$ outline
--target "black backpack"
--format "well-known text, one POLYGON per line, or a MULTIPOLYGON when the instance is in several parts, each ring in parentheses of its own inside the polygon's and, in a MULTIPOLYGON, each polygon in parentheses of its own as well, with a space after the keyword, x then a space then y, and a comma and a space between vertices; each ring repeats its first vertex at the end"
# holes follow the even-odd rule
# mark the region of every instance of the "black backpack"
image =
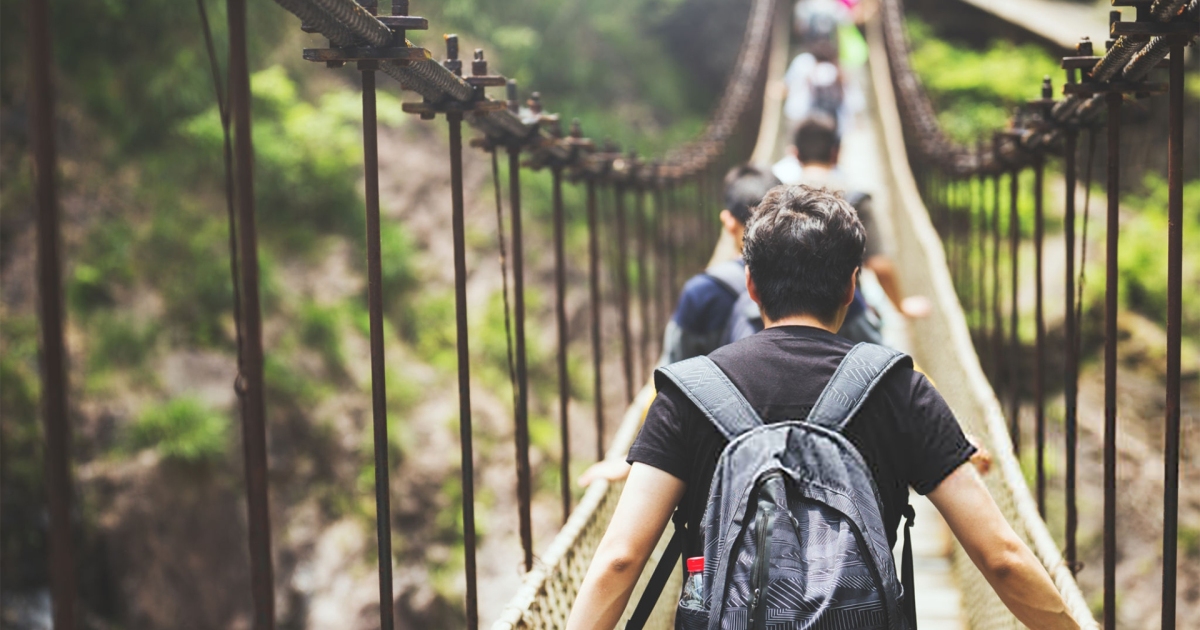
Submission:
POLYGON ((711 278, 726 291, 736 298, 727 318, 717 347, 723 346, 751 335, 762 330, 764 326, 758 305, 750 298, 745 279, 745 263, 740 259, 719 263, 705 270, 705 274, 711 278))
MULTIPOLYGON (((882 503, 871 473, 856 448, 840 433, 891 367, 912 362, 906 355, 878 345, 859 343, 846 355, 806 419, 765 424, 718 366, 703 355, 658 369, 655 376, 675 383, 729 441, 718 460, 703 521, 705 610, 677 607, 676 630, 818 630, 916 630, 910 531, 914 512, 906 506, 905 540, 902 561, 903 587, 898 579, 882 518, 882 503)), ((682 544, 678 527, 627 628, 642 628, 675 564, 682 544)))

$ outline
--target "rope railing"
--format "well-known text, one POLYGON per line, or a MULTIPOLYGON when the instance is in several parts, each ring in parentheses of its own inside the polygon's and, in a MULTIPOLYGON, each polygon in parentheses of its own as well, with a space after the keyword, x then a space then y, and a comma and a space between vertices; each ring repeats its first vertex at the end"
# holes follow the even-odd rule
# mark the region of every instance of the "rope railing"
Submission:
MULTIPOLYGON (((1167 94, 1169 103, 1167 277, 1164 463, 1162 628, 1175 628, 1179 467, 1183 164, 1183 49, 1198 36, 1197 1, 1159 0, 1133 3, 1137 19, 1123 23, 1120 12, 1110 12, 1111 36, 1103 55, 1093 55, 1092 42, 1083 37, 1075 54, 1061 60, 1066 73, 1062 98, 1055 100, 1050 77, 1043 79, 1039 97, 1017 112, 1007 130, 970 146, 954 143, 939 125, 935 109, 910 64, 901 0, 881 1, 882 37, 910 164, 941 240, 955 288, 967 313, 977 354, 994 357, 986 366, 993 389, 1007 400, 1007 438, 1000 447, 1017 455, 1022 447, 1022 391, 1031 384, 1034 422, 1034 496, 1019 492, 1014 501, 1019 509, 1027 497, 1035 508, 1028 526, 1045 532, 1046 494, 1046 422, 1047 354, 1053 350, 1047 338, 1044 289, 1045 171, 1047 157, 1062 156, 1066 182, 1064 215, 1065 256, 1064 365, 1065 492, 1066 496, 1065 567, 1078 571, 1076 491, 1081 292, 1077 291, 1075 231, 1078 137, 1085 132, 1089 139, 1086 191, 1090 189, 1090 160, 1097 132, 1107 132, 1107 198, 1104 309, 1104 414, 1103 615, 1105 628, 1116 628, 1117 591, 1116 586, 1117 339, 1121 104, 1126 95, 1167 94), (1025 247, 1033 249, 1033 306, 1034 352, 1032 372, 1023 367, 1021 330, 1020 261, 1025 247), (1022 171, 1033 170, 1033 242, 1025 242, 1019 210, 1022 171), (1153 69, 1168 67, 1168 83, 1147 81, 1153 69), (1000 206, 1001 179, 1009 178, 1008 209, 1000 206), (990 180, 993 205, 986 207, 983 192, 990 180)), ((1058 549, 1048 548, 1042 558, 1055 576, 1058 549)), ((980 608, 971 615, 983 619, 994 612, 980 608)))

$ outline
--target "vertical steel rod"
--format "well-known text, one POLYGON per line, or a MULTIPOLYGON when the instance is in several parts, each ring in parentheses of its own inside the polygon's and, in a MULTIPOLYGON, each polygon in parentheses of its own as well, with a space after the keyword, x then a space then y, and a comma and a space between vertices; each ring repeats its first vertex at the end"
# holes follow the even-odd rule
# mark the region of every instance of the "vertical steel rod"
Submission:
POLYGON ((1021 441, 1019 416, 1020 408, 1020 352, 1018 300, 1020 221, 1018 206, 1019 196, 1019 169, 1013 169, 1010 176, 1010 211, 1009 216, 1011 280, 1010 343, 1008 362, 1009 366, 1009 377, 1008 381, 1010 412, 1010 435, 1015 453, 1019 454, 1021 441))
POLYGON ((993 379, 998 391, 1004 377, 1003 370, 1004 365, 1003 356, 1003 329, 1002 310, 1000 298, 1000 278, 1001 234, 1001 200, 1000 202, 1002 172, 997 172, 993 177, 993 202, 991 227, 992 235, 991 283, 992 329, 992 361, 993 379))
POLYGON ((519 512, 519 528, 526 572, 533 569, 533 549, 531 519, 531 471, 529 454, 528 401, 528 380, 526 346, 522 210, 521 212, 520 146, 508 146, 510 191, 514 293, 514 315, 515 325, 514 338, 517 387, 516 423, 515 432, 519 512))
POLYGON ((229 32, 229 96, 235 136, 236 189, 240 243, 241 279, 245 353, 240 382, 244 389, 243 439, 248 515, 249 543, 255 630, 274 629, 274 599, 268 490, 261 311, 259 296, 259 276, 253 181, 253 151, 251 129, 251 96, 247 54, 246 11, 245 0, 227 0, 227 20, 229 32))
POLYGON ((645 189, 639 184, 635 189, 635 211, 637 218, 636 250, 635 255, 638 279, 637 287, 639 308, 640 329, 639 367, 638 372, 640 381, 648 380, 647 371, 650 367, 649 357, 651 328, 649 300, 649 286, 647 280, 647 244, 649 227, 646 215, 645 200, 645 189))
POLYGON ((597 438, 596 447, 597 462, 604 459, 604 438, 605 434, 604 397, 602 378, 603 349, 601 341, 602 313, 600 273, 599 230, 597 214, 596 182, 590 178, 586 180, 586 209, 588 229, 589 280, 591 319, 591 344, 592 352, 594 413, 597 438))
POLYGON ((41 348, 42 418, 45 442, 44 470, 49 520, 48 561, 54 628, 76 628, 76 571, 70 519, 72 496, 72 485, 70 459, 71 431, 67 399, 67 376, 62 291, 58 205, 56 185, 57 169, 55 130, 55 96, 52 78, 52 49, 47 1, 35 0, 28 3, 31 138, 37 208, 37 254, 41 348))
POLYGON ((359 62, 362 78, 363 131, 367 243, 368 297, 375 482, 375 491, 381 628, 389 630, 393 627, 392 568, 387 420, 386 367, 383 333, 382 260, 380 229, 380 210, 375 68, 375 62, 359 62))
POLYGON ((976 237, 977 246, 974 250, 974 281, 975 287, 974 294, 976 298, 975 307, 975 316, 977 336, 982 346, 986 347, 987 331, 986 323, 987 319, 987 308, 986 279, 985 274, 986 268, 987 226, 988 210, 986 200, 987 176, 981 172, 977 177, 976 187, 978 194, 978 216, 976 237))
POLYGON ((1035 272, 1035 364, 1034 377, 1035 417, 1036 497, 1039 513, 1044 519, 1045 513, 1045 419, 1044 396, 1045 360, 1045 327, 1043 303, 1043 288, 1044 188, 1044 157, 1039 152, 1034 161, 1034 172, 1035 176, 1034 193, 1035 214, 1034 237, 1035 272))
POLYGON ((1066 308, 1064 325, 1066 341, 1064 396, 1065 400, 1065 438, 1066 444, 1065 463, 1065 559, 1073 572, 1077 561, 1076 546, 1077 516, 1076 482, 1078 365, 1077 326, 1075 306, 1075 275, 1076 169, 1078 130, 1070 127, 1064 134, 1064 173, 1066 181, 1065 215, 1064 219, 1066 308))
POLYGON ((466 587, 466 613, 468 630, 477 630, 479 624, 477 594, 476 541, 474 506, 474 486, 472 424, 470 393, 470 359, 468 337, 466 287, 467 273, 465 255, 465 239, 461 128, 462 124, 462 112, 446 113, 449 128, 452 198, 452 232, 454 255, 456 312, 456 333, 460 426, 462 498, 466 587))
POLYGON ((1171 47, 1169 66, 1168 223, 1167 350, 1167 361, 1164 450, 1164 500, 1162 626, 1163 630, 1173 630, 1175 626, 1176 603, 1180 442, 1181 367, 1182 267, 1183 243, 1183 155, 1184 43, 1178 40, 1171 47))
POLYGON ((668 300, 667 319, 672 318, 679 290, 678 279, 678 258, 677 245, 680 227, 675 184, 673 179, 667 185, 665 196, 666 203, 664 207, 666 228, 664 236, 667 253, 667 282, 668 300))
POLYGON ((1116 553, 1116 499, 1117 351, 1118 265, 1120 148, 1120 116, 1122 96, 1118 91, 1107 94, 1107 127, 1108 135, 1107 158, 1107 198, 1106 255, 1104 382, 1104 408, 1105 414, 1103 456, 1104 463, 1103 472, 1104 499, 1103 558, 1104 572, 1103 581, 1104 627, 1109 630, 1116 629, 1116 594, 1115 575, 1116 553))
POLYGON ((559 395, 560 444, 561 448, 560 475, 560 486, 563 509, 563 523, 569 517, 571 508, 570 465, 570 441, 568 411, 570 387, 567 363, 568 335, 565 302, 566 281, 565 276, 564 229, 564 213, 562 195, 562 167, 556 165, 551 168, 553 191, 552 195, 553 211, 555 270, 555 311, 557 327, 557 342, 558 348, 557 363, 559 395))
POLYGON ((630 291, 628 273, 628 250, 624 184, 618 183, 614 188, 618 250, 617 271, 621 327, 623 367, 627 402, 633 400, 635 392, 634 388, 632 346, 630 323, 630 291))
MULTIPOLYGON (((653 231, 654 289, 653 287, 655 312, 652 334, 655 335, 656 343, 661 342, 667 314, 666 303, 667 297, 667 279, 665 275, 666 266, 665 262, 666 250, 663 230, 664 196, 662 186, 656 184, 653 195, 654 205, 653 224, 653 231)), ((657 355, 661 353, 661 347, 655 345, 657 355)))

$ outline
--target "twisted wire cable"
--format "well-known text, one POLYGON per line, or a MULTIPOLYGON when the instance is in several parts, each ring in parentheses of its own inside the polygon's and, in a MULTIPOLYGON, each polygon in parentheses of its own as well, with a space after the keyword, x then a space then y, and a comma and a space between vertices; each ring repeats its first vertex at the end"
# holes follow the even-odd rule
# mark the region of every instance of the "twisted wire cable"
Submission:
POLYGON ((318 7, 357 36, 371 45, 379 47, 385 46, 392 42, 393 34, 391 30, 354 0, 310 0, 318 7))
POLYGON ((314 27, 334 44, 340 46, 351 46, 359 43, 359 39, 354 33, 316 5, 310 0, 275 0, 281 7, 300 18, 303 24, 314 27))
POLYGON ((1162 36, 1155 36, 1142 49, 1135 53, 1122 70, 1122 78, 1129 81, 1137 81, 1143 78, 1162 60, 1170 53, 1171 43, 1170 38, 1162 36))
POLYGON ((1150 13, 1161 22, 1166 22, 1177 16, 1187 3, 1187 0, 1155 0, 1150 8, 1150 13))
POLYGON ((1140 51, 1144 43, 1122 35, 1113 44, 1106 53, 1097 63, 1091 72, 1091 76, 1098 81, 1108 81, 1121 71, 1135 54, 1140 51))

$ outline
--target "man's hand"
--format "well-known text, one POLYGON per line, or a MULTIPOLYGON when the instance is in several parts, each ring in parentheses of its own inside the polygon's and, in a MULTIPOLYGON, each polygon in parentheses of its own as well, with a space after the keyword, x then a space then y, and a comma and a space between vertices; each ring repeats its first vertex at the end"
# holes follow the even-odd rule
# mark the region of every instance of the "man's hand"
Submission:
POLYGON ((990 470, 993 459, 991 453, 983 443, 973 435, 965 432, 965 436, 971 445, 975 446, 977 450, 969 459, 980 475, 986 475, 990 470))
POLYGON ((579 478, 578 482, 581 487, 587 487, 596 480, 603 479, 611 482, 624 480, 629 476, 631 468, 630 464, 623 460, 611 460, 607 459, 598 462, 589 467, 579 478))
POLYGON ((902 299, 899 305, 900 312, 906 317, 912 319, 920 319, 928 317, 932 311, 932 305, 929 299, 924 296, 914 295, 902 299))

